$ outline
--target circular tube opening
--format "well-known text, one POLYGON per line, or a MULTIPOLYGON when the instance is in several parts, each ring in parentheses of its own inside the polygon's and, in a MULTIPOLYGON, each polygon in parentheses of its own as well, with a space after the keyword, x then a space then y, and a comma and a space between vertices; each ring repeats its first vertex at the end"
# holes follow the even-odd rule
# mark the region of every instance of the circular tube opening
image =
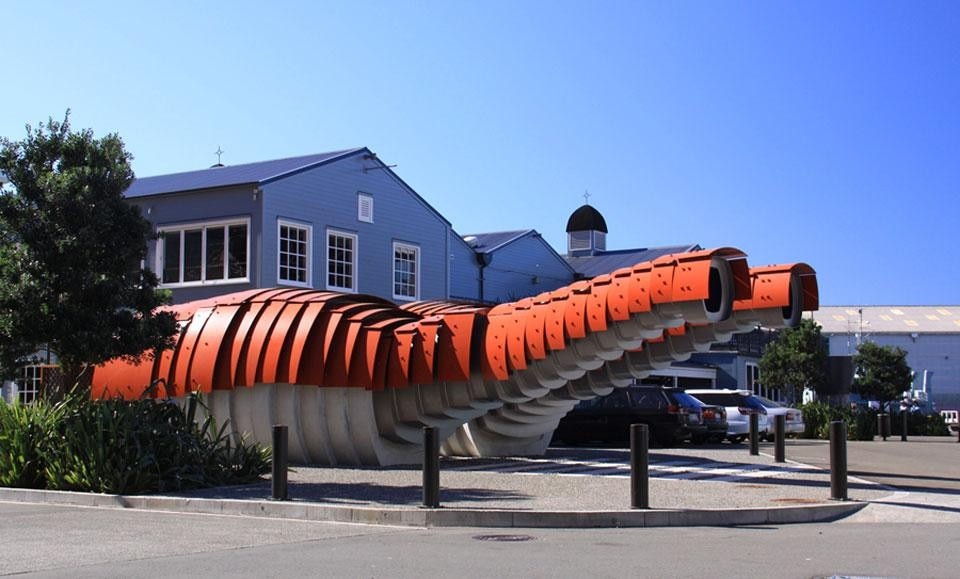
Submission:
POLYGON ((800 277, 796 275, 791 275, 789 290, 789 305, 782 307, 782 313, 784 324, 788 327, 795 327, 799 325, 802 314, 802 306, 801 301, 802 291, 800 277))
POLYGON ((712 258, 708 283, 708 296, 704 303, 705 309, 711 322, 717 322, 727 319, 731 314, 733 299, 733 278, 732 269, 727 260, 719 258, 712 258))

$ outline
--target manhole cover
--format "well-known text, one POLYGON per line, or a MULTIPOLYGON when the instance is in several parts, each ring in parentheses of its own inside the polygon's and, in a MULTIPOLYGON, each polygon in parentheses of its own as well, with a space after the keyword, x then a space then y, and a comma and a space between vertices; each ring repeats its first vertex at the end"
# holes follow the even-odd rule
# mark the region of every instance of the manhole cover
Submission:
POLYGON ((472 537, 476 540, 485 541, 510 542, 521 542, 534 540, 535 537, 528 535, 502 534, 488 534, 486 535, 479 535, 472 537))

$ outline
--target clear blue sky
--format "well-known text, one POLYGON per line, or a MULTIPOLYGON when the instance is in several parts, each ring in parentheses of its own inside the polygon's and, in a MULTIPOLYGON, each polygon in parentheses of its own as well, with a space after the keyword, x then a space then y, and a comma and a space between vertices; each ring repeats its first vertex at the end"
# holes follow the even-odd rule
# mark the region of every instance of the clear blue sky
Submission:
POLYGON ((71 110, 73 127, 120 133, 134 157, 134 169, 140 177, 213 165, 220 146, 226 165, 367 145, 454 224, 459 234, 534 228, 563 253, 566 219, 590 190, 590 202, 607 217, 609 249, 690 243, 740 247, 755 265, 806 260, 818 271, 823 304, 960 304, 960 263, 956 246, 960 219, 960 1, 772 2, 401 1, 289 2, 6 2, 2 18, 4 65, 0 74, 0 135, 22 139, 25 126, 71 110))

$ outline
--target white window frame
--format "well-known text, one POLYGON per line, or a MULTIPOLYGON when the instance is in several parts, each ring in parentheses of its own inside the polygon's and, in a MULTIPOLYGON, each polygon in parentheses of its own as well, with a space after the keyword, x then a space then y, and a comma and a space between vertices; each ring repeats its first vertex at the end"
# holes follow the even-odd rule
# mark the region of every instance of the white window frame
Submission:
POLYGON ((359 251, 358 242, 358 236, 354 233, 350 233, 345 231, 334 229, 327 229, 325 247, 326 248, 325 259, 326 266, 324 271, 325 277, 324 281, 325 287, 329 290, 351 293, 358 293, 358 255, 359 251), (352 283, 352 287, 339 286, 332 283, 330 279, 331 275, 343 275, 331 272, 331 266, 334 262, 330 260, 331 237, 339 237, 350 239, 352 243, 352 261, 343 263, 350 263, 351 267, 351 273, 350 278, 352 283))
POLYGON ((201 221, 165 226, 159 226, 157 230, 158 236, 156 247, 156 271, 160 281, 159 287, 168 288, 191 287, 209 285, 227 285, 250 283, 251 257, 250 249, 251 231, 249 218, 227 220, 201 221), (224 254, 224 278, 206 280, 207 270, 207 229, 223 227, 225 231, 224 254), (246 226, 246 259, 245 268, 246 274, 243 278, 229 278, 229 226, 246 226), (201 279, 196 281, 183 281, 185 268, 184 259, 184 235, 186 231, 193 231, 198 229, 202 230, 201 253, 201 279), (176 234, 180 236, 179 277, 180 281, 165 283, 164 278, 165 249, 166 245, 165 236, 176 234))
POLYGON ((358 221, 369 223, 374 223, 374 198, 371 194, 360 192, 358 195, 358 221), (365 214, 364 208, 365 201, 369 210, 365 214))
MULTIPOLYGON (((278 219, 277 232, 277 284, 301 287, 313 287, 312 279, 313 243, 313 230, 312 225, 306 224, 284 219, 278 219), (303 282, 294 280, 284 279, 282 275, 283 268, 282 263, 282 231, 284 227, 299 230, 305 233, 305 240, 306 245, 304 259, 305 257, 304 278, 303 282)), ((287 268, 297 270, 302 269, 298 267, 292 267, 288 265, 287 268)), ((288 251, 288 255, 301 256, 297 253, 294 253, 288 251)))
POLYGON ((760 369, 758 364, 753 362, 745 362, 745 373, 746 389, 749 390, 758 396, 766 396, 767 394, 764 390, 760 375, 760 369))
POLYGON ((45 369, 54 367, 53 366, 36 364, 37 365, 27 365, 22 368, 21 376, 18 382, 19 388, 19 401, 23 404, 28 404, 33 402, 39 397, 45 369))
POLYGON ((393 297, 395 300, 408 301, 414 301, 419 299, 420 293, 420 247, 416 245, 408 243, 394 241, 392 247, 393 247, 391 284, 393 297), (397 255, 398 251, 406 251, 411 252, 415 255, 413 260, 414 268, 413 295, 406 294, 397 292, 398 282, 397 277, 398 273, 402 274, 406 272, 399 272, 397 268, 397 255))

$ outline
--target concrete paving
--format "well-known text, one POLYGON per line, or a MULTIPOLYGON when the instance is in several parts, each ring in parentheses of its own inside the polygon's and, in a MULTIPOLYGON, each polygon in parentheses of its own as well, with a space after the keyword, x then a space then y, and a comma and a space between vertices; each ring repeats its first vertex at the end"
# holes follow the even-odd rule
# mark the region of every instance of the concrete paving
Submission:
POLYGON ((869 503, 895 496, 890 488, 851 476, 847 501, 830 500, 830 473, 823 469, 790 461, 777 464, 772 457, 772 445, 764 444, 760 456, 751 456, 747 445, 722 444, 650 451, 649 509, 631 509, 628 449, 551 448, 545 457, 525 459, 442 459, 440 478, 440 509, 422 508, 422 471, 417 467, 363 468, 296 467, 289 472, 289 501, 270 501, 271 481, 162 496, 119 496, 0 488, 0 500, 198 513, 230 514, 298 519, 429 527, 450 526, 487 527, 639 527, 772 524, 834 520, 855 513, 869 503))
POLYGON ((442 459, 440 477, 440 509, 423 508, 422 473, 419 467, 364 468, 295 467, 289 473, 288 501, 270 500, 271 481, 160 496, 123 496, 0 488, 0 500, 6 501, 284 518, 289 519, 428 527, 638 527, 772 524, 837 520, 858 523, 885 522, 960 523, 960 471, 956 467, 960 444, 950 437, 915 437, 908 441, 848 442, 849 472, 847 501, 831 501, 828 442, 790 439, 787 445, 787 463, 774 462, 772 444, 762 444, 760 455, 750 456, 748 445, 687 445, 672 449, 657 449, 650 451, 649 509, 631 509, 629 451, 621 448, 552 447, 544 457, 507 459, 442 459))

